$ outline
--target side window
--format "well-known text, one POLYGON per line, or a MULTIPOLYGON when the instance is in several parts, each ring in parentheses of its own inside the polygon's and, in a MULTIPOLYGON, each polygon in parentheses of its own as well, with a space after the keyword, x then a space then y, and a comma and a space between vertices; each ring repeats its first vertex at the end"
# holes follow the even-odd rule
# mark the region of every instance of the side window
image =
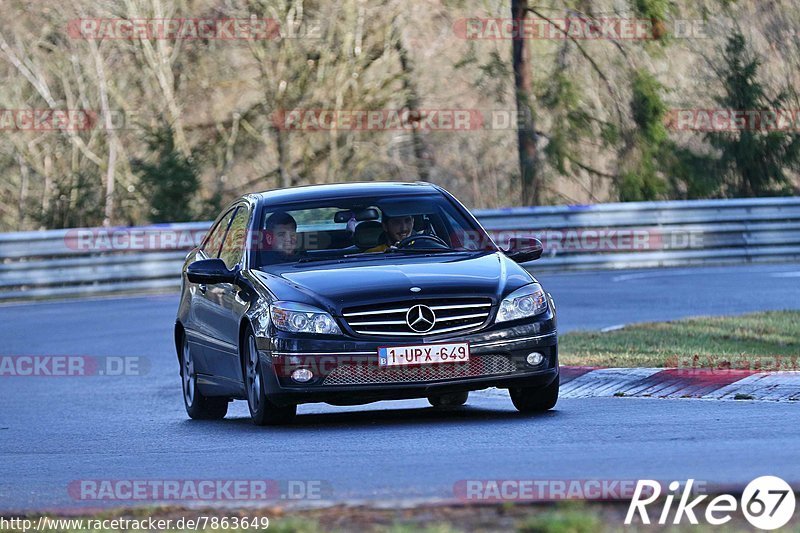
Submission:
POLYGON ((219 253, 222 242, 234 211, 232 208, 218 222, 211 231, 202 248, 203 251, 208 258, 217 258, 219 253))
POLYGON ((246 240, 249 220, 249 210, 242 205, 237 211, 231 222, 223 243, 219 258, 223 260, 228 269, 232 270, 241 260, 246 240))

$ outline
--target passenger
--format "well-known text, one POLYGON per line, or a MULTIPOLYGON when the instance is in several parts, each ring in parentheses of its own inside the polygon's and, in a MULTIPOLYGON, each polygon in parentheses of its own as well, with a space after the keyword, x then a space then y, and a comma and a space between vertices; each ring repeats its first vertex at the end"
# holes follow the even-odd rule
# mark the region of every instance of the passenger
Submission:
POLYGON ((382 223, 384 231, 382 238, 384 242, 375 247, 371 248, 366 252, 382 252, 387 250, 390 246, 394 246, 402 240, 414 234, 414 217, 409 215, 391 217, 385 216, 382 223))

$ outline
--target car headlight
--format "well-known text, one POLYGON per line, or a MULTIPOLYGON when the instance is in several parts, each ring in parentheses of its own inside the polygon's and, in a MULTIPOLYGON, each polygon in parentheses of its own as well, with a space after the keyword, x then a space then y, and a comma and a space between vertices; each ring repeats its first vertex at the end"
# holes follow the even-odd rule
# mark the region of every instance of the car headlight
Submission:
POLYGON ((545 293, 541 286, 537 283, 533 283, 515 291, 502 300, 497 316, 496 322, 505 322, 535 316, 544 312, 547 308, 547 302, 545 293))
POLYGON ((299 303, 278 301, 270 305, 270 318, 275 327, 283 331, 294 333, 305 333, 335 335, 340 335, 341 331, 333 318, 330 314, 315 307, 299 303))

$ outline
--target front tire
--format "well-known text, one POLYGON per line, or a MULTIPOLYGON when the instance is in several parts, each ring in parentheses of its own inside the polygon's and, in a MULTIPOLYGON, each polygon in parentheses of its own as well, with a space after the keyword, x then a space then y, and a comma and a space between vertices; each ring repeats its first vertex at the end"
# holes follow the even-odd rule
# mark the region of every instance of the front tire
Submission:
POLYGON ((243 354, 245 387, 247 391, 248 405, 251 417, 254 424, 259 426, 288 424, 293 420, 296 414, 297 405, 279 406, 273 403, 266 395, 263 365, 261 363, 252 329, 248 329, 244 337, 243 354))
POLYGON ((193 355, 188 340, 184 334, 181 357, 181 370, 183 397, 186 410, 190 418, 200 420, 220 420, 226 416, 229 402, 227 398, 207 397, 200 392, 197 386, 197 375, 195 371, 193 355))
POLYGON ((428 401, 431 406, 438 408, 456 407, 464 405, 468 401, 469 392, 461 392, 455 393, 429 396, 428 401))
POLYGON ((509 389, 510 396, 513 404, 517 410, 523 413, 538 413, 545 412, 555 407, 558 400, 560 384, 560 378, 558 375, 553 382, 544 388, 513 388, 509 389))

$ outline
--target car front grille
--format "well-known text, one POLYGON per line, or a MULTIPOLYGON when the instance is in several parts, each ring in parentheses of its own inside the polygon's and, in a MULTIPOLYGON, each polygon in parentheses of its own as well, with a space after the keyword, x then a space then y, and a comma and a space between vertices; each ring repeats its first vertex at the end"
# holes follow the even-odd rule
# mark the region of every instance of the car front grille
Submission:
POLYGON ((343 317, 348 324, 357 334, 369 336, 387 336, 420 337, 470 330, 482 326, 487 320, 491 311, 492 301, 488 298, 443 298, 414 300, 348 308, 343 311, 343 317), (408 321, 410 311, 418 305, 424 305, 433 312, 435 319, 432 329, 420 332, 413 330, 408 321))
POLYGON ((424 382, 447 380, 504 374, 515 372, 517 368, 510 357, 502 355, 473 356, 468 362, 438 364, 434 365, 384 368, 372 365, 343 364, 333 369, 326 377, 323 382, 323 386, 340 385, 355 385, 424 382))

